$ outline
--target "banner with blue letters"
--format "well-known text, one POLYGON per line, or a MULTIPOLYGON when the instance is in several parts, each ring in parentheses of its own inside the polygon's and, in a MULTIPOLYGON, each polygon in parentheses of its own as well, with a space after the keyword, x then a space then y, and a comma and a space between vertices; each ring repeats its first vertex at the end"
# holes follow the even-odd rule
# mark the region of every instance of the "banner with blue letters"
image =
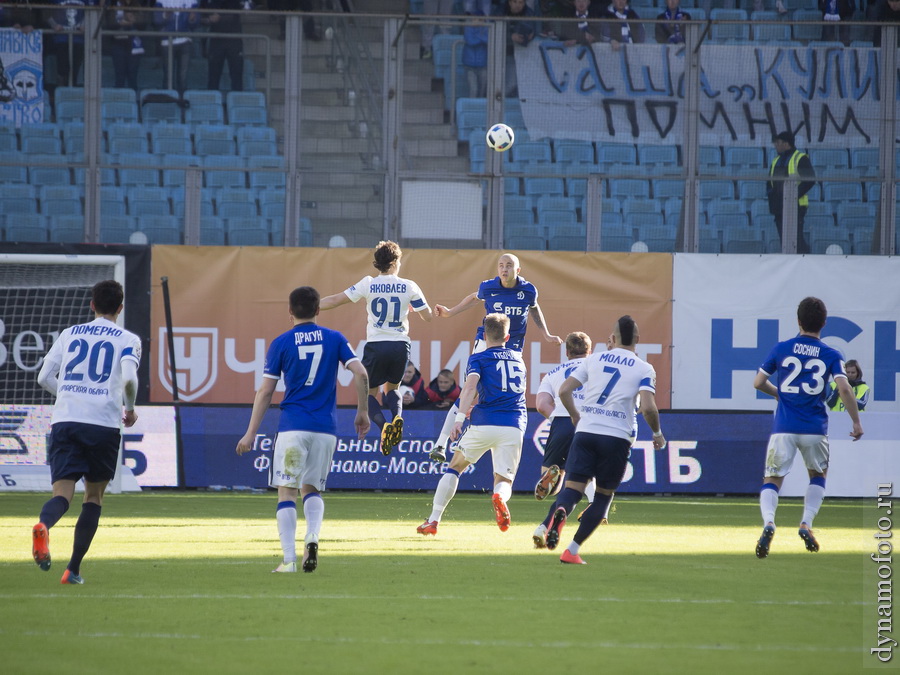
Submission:
MULTIPOLYGON (((797 132, 797 147, 878 147, 881 100, 879 85, 880 60, 877 49, 819 46, 728 45, 703 45, 699 53, 701 62, 699 125, 701 145, 770 146, 774 134, 787 129, 797 132)), ((675 145, 683 143, 683 125, 687 113, 684 94, 684 45, 636 44, 614 51, 608 43, 567 47, 556 41, 536 41, 515 51, 519 96, 526 125, 531 139, 546 137, 609 142, 675 145)))
POLYGON ((676 409, 725 410, 775 410, 775 400, 756 392, 752 383, 758 369, 776 342, 794 337, 799 332, 796 313, 799 302, 808 295, 822 298, 830 316, 821 335, 825 342, 843 353, 845 360, 856 358, 872 391, 867 412, 896 412, 898 408, 898 375, 900 371, 900 340, 897 335, 900 311, 900 258, 868 256, 847 257, 831 256, 729 255, 677 254, 674 263, 673 296, 673 381, 672 407, 676 409))

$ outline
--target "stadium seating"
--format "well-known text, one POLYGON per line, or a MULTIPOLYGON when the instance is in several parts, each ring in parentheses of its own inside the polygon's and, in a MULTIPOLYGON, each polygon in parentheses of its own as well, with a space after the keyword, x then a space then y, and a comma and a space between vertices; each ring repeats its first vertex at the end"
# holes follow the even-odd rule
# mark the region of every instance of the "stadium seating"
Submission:
POLYGON ((802 9, 794 12, 793 19, 794 23, 792 28, 793 32, 793 39, 801 42, 805 44, 811 41, 816 41, 821 39, 822 31, 821 23, 817 24, 804 24, 801 22, 821 22, 822 18, 822 14, 820 10, 814 9, 802 9))
POLYGON ((638 173, 637 162, 637 152, 635 146, 630 144, 606 143, 598 145, 597 151, 597 163, 599 172, 608 175, 613 174, 634 173, 638 173))
POLYGON ((753 22, 753 39, 755 42, 786 41, 791 39, 791 28, 789 23, 785 22, 779 23, 781 16, 775 11, 765 11, 758 10, 750 12, 750 21, 753 22))
POLYGON ((677 174, 682 171, 678 164, 678 152, 676 146, 662 146, 652 145, 644 146, 638 145, 638 158, 641 169, 646 174, 654 176, 665 174, 677 174))
POLYGON ((748 41, 750 37, 750 28, 748 23, 720 23, 718 22, 748 21, 747 11, 740 9, 733 9, 713 8, 710 13, 710 18, 713 22, 711 36, 713 41, 724 43, 725 42, 733 43, 737 41, 748 41))
POLYGON ((595 166, 594 152, 594 148, 593 144, 587 141, 559 140, 555 142, 555 156, 556 162, 570 168, 575 171, 591 169, 595 166))
POLYGON ((265 126, 268 122, 268 118, 264 95, 258 92, 249 91, 237 92, 231 91, 226 96, 226 107, 228 115, 228 123, 234 125, 246 125, 265 126))

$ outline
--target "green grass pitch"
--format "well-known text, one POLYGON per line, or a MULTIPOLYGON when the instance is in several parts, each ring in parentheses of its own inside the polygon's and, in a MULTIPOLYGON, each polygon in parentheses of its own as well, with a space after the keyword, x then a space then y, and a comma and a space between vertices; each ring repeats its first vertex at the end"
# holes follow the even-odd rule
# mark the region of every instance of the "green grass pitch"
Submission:
MULTIPOLYGON (((327 493, 318 569, 314 574, 271 575, 281 556, 274 516, 276 496, 271 494, 153 492, 136 495, 107 495, 99 531, 82 568, 85 586, 61 586, 59 580, 69 556, 81 496, 51 534, 52 570, 42 573, 30 558, 30 532, 47 494, 0 494, 0 669, 6 673, 456 673, 614 672, 627 673, 847 673, 861 670, 867 650, 863 637, 863 574, 868 554, 861 501, 826 500, 815 525, 822 552, 807 554, 796 532, 801 500, 783 498, 778 513, 779 527, 768 560, 757 560, 753 551, 761 526, 756 499, 619 496, 609 526, 602 526, 581 549, 588 566, 560 565, 557 552, 533 550, 530 534, 550 506, 518 493, 510 501, 513 526, 504 534, 495 526, 489 495, 456 495, 435 538, 416 535, 415 528, 430 511, 430 493, 327 493)), ((576 524, 570 521, 563 533, 562 547, 570 541, 576 524)))

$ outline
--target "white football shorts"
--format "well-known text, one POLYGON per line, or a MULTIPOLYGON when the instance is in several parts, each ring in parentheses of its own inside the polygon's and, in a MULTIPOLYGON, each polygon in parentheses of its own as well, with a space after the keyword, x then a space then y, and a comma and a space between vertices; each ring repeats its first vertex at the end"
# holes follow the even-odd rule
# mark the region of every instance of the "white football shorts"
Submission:
POLYGON ((773 476, 782 477, 788 474, 794 461, 796 453, 799 450, 807 469, 820 473, 825 473, 829 464, 829 446, 827 436, 814 434, 775 433, 770 436, 765 464, 765 476, 773 476))
POLYGON ((278 433, 276 438, 269 484, 272 487, 284 487, 299 488, 304 483, 324 491, 337 440, 335 435, 306 431, 284 431, 278 433))
POLYGON ((515 477, 520 460, 524 433, 516 427, 480 425, 473 425, 464 431, 454 452, 460 452, 469 464, 475 464, 488 450, 492 450, 492 457, 494 472, 499 475, 511 480, 515 477))

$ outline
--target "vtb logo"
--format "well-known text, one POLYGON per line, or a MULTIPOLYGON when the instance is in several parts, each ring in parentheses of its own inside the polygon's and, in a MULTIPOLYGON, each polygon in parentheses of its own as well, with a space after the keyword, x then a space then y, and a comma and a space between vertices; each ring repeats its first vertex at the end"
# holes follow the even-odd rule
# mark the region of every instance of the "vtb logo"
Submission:
MULTIPOLYGON (((173 336, 177 389, 181 400, 190 402, 198 398, 214 387, 217 377, 218 355, 218 329, 205 327, 173 327, 173 336)), ((165 327, 159 327, 158 376, 166 391, 173 392, 167 331, 165 327)))

